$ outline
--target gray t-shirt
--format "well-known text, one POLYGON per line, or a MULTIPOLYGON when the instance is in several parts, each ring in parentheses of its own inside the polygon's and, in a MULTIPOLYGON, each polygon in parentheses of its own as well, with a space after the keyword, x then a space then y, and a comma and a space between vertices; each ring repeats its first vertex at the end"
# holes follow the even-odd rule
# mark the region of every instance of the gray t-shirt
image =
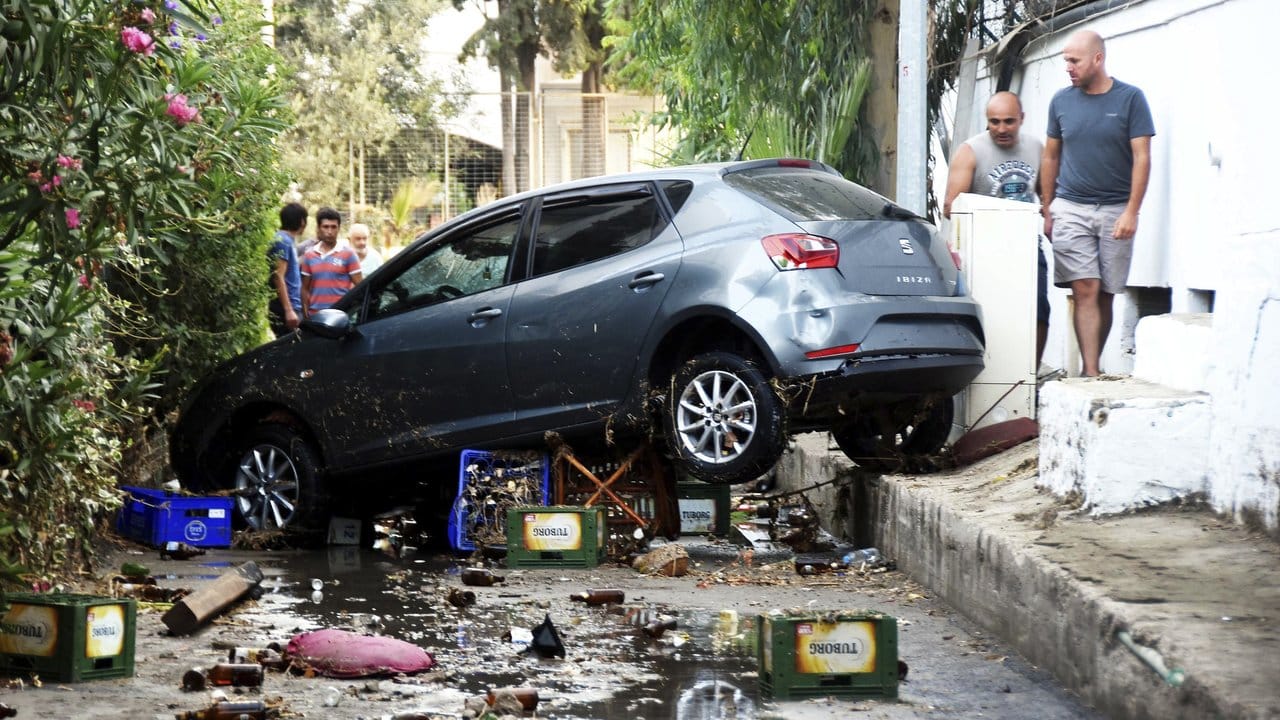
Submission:
POLYGON ((965 141, 975 154, 976 164, 969 192, 1025 202, 1038 202, 1037 189, 1038 173, 1043 147, 1039 140, 1024 133, 1019 134, 1018 143, 1012 148, 1006 149, 996 144, 987 131, 965 141))
POLYGON ((1073 86, 1057 91, 1049 105, 1048 137, 1063 141, 1055 195, 1077 203, 1120 204, 1129 200, 1133 163, 1130 139, 1156 135, 1149 106, 1141 89, 1114 79, 1112 88, 1106 93, 1090 95, 1073 86))

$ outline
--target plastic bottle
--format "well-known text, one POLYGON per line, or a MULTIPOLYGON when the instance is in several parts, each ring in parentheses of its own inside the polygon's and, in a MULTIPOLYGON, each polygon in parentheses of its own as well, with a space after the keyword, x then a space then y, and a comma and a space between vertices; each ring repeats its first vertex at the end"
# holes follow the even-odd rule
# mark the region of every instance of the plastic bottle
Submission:
POLYGON ((619 589, 587 589, 586 591, 570 594, 569 599, 573 601, 579 601, 593 606, 611 603, 622 603, 625 599, 625 594, 623 590, 619 589))
POLYGON ((879 564, 882 559, 878 549, 873 547, 856 550, 843 555, 842 561, 845 567, 856 567, 865 563, 873 566, 879 564))
POLYGON ((668 630, 675 630, 678 626, 676 618, 658 618, 645 625, 643 628, 645 634, 652 638, 659 638, 668 630))
POLYGON ((263 666, 257 663, 219 663, 208 670, 206 676, 209 684, 216 686, 259 687, 263 684, 263 666))
POLYGON ((202 548, 199 548, 183 542, 175 541, 169 541, 160 549, 160 558, 165 559, 186 560, 198 556, 203 555, 207 552, 202 548))
POLYGON ((463 584, 471 586, 491 586, 497 583, 505 581, 504 577, 496 575, 491 571, 485 568, 472 567, 464 569, 461 574, 461 579, 463 584))
POLYGON ((492 707, 496 703, 498 693, 511 693, 517 699, 524 711, 529 712, 535 710, 539 702, 539 695, 536 688, 528 687, 511 687, 507 688, 490 689, 486 696, 486 701, 488 705, 492 707))
POLYGON ((245 701, 243 702, 220 702, 202 710, 181 712, 175 715, 175 720, 265 720, 270 717, 274 717, 275 713, 260 701, 245 701))

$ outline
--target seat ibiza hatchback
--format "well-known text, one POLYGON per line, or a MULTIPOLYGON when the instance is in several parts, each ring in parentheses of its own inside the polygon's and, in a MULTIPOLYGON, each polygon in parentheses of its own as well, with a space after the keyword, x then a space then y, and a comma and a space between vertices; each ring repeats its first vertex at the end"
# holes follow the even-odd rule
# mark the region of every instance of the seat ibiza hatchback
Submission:
POLYGON ((981 372, 984 343, 979 308, 962 290, 954 257, 933 226, 818 162, 777 159, 662 169, 580 181, 512 196, 465 214, 423 235, 300 330, 226 362, 193 392, 171 437, 174 470, 193 488, 234 490, 241 516, 256 529, 323 522, 329 492, 378 468, 476 448, 508 448, 544 444, 544 433, 604 438, 621 447, 628 440, 659 438, 678 470, 706 481, 728 483, 754 479, 775 465, 790 433, 829 429, 845 453, 866 465, 941 448, 951 427, 951 397, 981 372))

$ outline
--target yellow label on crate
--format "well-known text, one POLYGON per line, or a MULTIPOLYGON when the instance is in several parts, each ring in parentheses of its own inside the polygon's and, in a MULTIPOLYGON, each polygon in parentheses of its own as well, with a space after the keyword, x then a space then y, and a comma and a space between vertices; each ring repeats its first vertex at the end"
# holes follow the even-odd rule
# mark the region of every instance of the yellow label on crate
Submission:
POLYGON ((833 673, 866 673, 874 671, 876 655, 875 634, 876 623, 863 621, 849 621, 829 623, 796 623, 795 628, 795 671, 802 673, 826 674, 833 673))
POLYGON ((46 657, 54 655, 57 645, 58 628, 55 608, 51 606, 13 603, 3 619, 0 619, 0 652, 15 654, 46 657))
POLYGON ((550 550, 579 550, 583 545, 581 514, 575 513, 525 513, 523 534, 524 538, 524 545, 527 550, 545 551, 550 550))
POLYGON ((100 605, 86 609, 86 643, 85 656, 92 658, 118 655, 123 651, 125 630, 124 606, 120 605, 100 605))

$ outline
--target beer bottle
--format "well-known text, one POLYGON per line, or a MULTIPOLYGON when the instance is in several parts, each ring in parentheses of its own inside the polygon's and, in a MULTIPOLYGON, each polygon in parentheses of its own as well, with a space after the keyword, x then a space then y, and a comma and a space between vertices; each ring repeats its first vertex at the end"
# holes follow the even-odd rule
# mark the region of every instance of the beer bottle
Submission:
POLYGON ((495 575, 492 571, 485 568, 475 567, 463 569, 461 576, 463 584, 470 586, 491 586, 506 579, 502 576, 495 575))
POLYGON ((121 575, 129 579, 134 582, 139 582, 134 578, 145 578, 151 574, 148 568, 140 563, 132 562, 124 562, 121 566, 121 575))
POLYGON ((619 589, 587 589, 586 591, 570 594, 569 599, 573 601, 579 601, 594 606, 612 603, 620 603, 624 602, 625 595, 623 590, 619 589))
POLYGON ((491 707, 495 705, 499 693, 508 693, 514 696, 521 706, 524 711, 529 712, 535 710, 539 702, 539 695, 536 688, 528 687, 512 687, 506 688, 490 689, 487 694, 486 699, 487 704, 491 707))
POLYGON ((271 717, 275 717, 275 712, 267 707, 262 701, 242 701, 238 702, 220 702, 202 710, 181 712, 175 715, 175 720, 266 720, 271 717))
POLYGON ((216 686, 259 687, 263 684, 263 665, 256 663, 219 663, 211 668, 206 674, 209 684, 216 686))
POLYGON ((202 668, 191 668, 184 673, 182 679, 182 687, 184 691, 200 691, 206 689, 207 683, 205 673, 202 668))
POLYGON ((165 559, 186 560, 207 553, 204 549, 193 546, 187 543, 176 541, 169 541, 160 549, 160 558, 165 559))
MULTIPOLYGON (((228 653, 228 664, 245 664, 254 663, 275 670, 282 670, 288 665, 279 651, 269 647, 262 648, 254 647, 242 647, 238 646, 230 649, 228 653)), ((278 642, 272 644, 278 647, 278 642)))

